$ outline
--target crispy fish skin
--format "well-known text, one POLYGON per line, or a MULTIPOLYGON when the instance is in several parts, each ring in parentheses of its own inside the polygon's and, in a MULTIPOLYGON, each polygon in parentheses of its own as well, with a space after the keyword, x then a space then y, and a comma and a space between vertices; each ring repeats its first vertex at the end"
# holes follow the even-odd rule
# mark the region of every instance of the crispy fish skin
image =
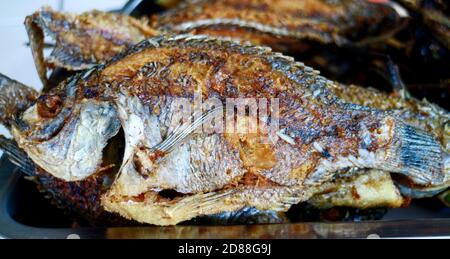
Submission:
POLYGON ((420 101, 414 98, 404 98, 395 93, 388 93, 369 87, 362 87, 354 85, 346 85, 336 83, 330 90, 339 98, 347 102, 369 107, 385 111, 389 111, 408 123, 431 133, 440 141, 447 152, 450 150, 450 131, 449 127, 450 119, 450 114, 444 109, 425 100, 420 101))
MULTIPOLYGON (((280 0, 276 1, 260 0, 243 1, 229 0, 220 1, 189 1, 155 18, 151 25, 144 19, 140 20, 122 15, 95 11, 77 15, 57 12, 45 8, 27 17, 25 23, 27 29, 36 66, 42 82, 46 83, 46 74, 47 68, 61 67, 70 70, 81 70, 106 61, 127 48, 145 38, 164 33, 180 33, 204 34, 213 36, 228 37, 250 42, 256 45, 265 45, 284 53, 298 53, 309 47, 303 41, 312 41, 324 44, 334 43, 338 45, 350 44, 364 32, 382 27, 385 22, 396 22, 397 16, 394 10, 384 5, 370 3, 366 1, 345 0, 335 1, 319 1, 315 0, 299 1, 280 0), (44 35, 52 37, 56 42, 53 52, 46 61, 43 56, 44 35)), ((375 36, 381 33, 375 32, 375 36)))
POLYGON ((72 78, 42 98, 41 103, 60 98, 62 102, 54 107, 36 105, 28 109, 21 118, 22 122, 13 128, 13 134, 18 143, 38 165, 51 174, 68 181, 79 180, 98 172, 102 163, 101 152, 106 142, 118 132, 119 121, 125 135, 125 151, 122 165, 112 187, 101 199, 106 209, 137 221, 159 225, 172 225, 199 215, 214 214, 250 207, 260 210, 285 211, 292 205, 308 199, 324 190, 339 171, 351 167, 367 167, 405 174, 418 184, 429 185, 441 184, 444 177, 441 146, 432 135, 408 125, 381 111, 343 102, 329 90, 334 83, 318 75, 316 71, 267 48, 244 45, 234 41, 203 36, 180 35, 149 38, 103 66, 96 67, 72 78), (170 139, 167 134, 177 128, 163 123, 174 111, 170 105, 174 97, 192 100, 195 91, 200 91, 206 100, 215 97, 223 102, 227 98, 245 97, 279 98, 281 139, 273 145, 260 143, 260 134, 212 134, 188 132, 188 139, 178 138, 179 142, 172 150, 161 154, 165 159, 156 162, 151 159, 155 154, 152 147, 165 147, 170 139), (162 194, 165 189, 174 193, 169 197, 162 194), (102 126, 91 126, 95 122, 102 126))
MULTIPOLYGON (((330 90, 339 98, 347 102, 369 107, 389 112, 408 123, 417 127, 434 135, 437 140, 441 143, 444 151, 448 154, 450 150, 450 114, 444 109, 425 100, 421 101, 414 98, 403 98, 395 93, 388 93, 369 87, 362 87, 354 85, 346 85, 336 83, 330 90)), ((352 188, 356 188, 359 177, 370 178, 370 174, 378 175, 382 173, 377 170, 370 170, 367 174, 366 169, 354 171, 354 178, 338 180, 340 191, 332 192, 328 192, 313 197, 311 201, 316 207, 323 208, 329 208, 332 202, 336 206, 339 204, 357 208, 378 207, 383 203, 383 198, 389 197, 397 199, 385 200, 387 207, 399 207, 406 201, 402 196, 396 196, 397 191, 387 188, 378 188, 378 192, 386 191, 385 195, 379 195, 380 200, 374 200, 365 195, 350 197, 352 188)), ((408 197, 416 199, 435 196, 446 189, 450 186, 450 174, 448 157, 444 162, 445 179, 443 185, 428 187, 418 186, 404 179, 396 179, 396 183, 400 190, 402 195, 408 197)), ((378 183, 388 187, 393 185, 393 180, 389 177, 377 177, 383 180, 378 183)), ((360 188, 365 185, 358 184, 360 188)), ((373 184, 370 188, 374 189, 373 184)))
POLYGON ((180 4, 177 8, 170 10, 154 19, 153 27, 166 31, 183 33, 202 34, 217 36, 226 36, 249 41, 257 45, 267 45, 280 52, 293 53, 300 40, 311 40, 326 44, 333 43, 339 45, 344 45, 359 40, 356 38, 365 32, 375 30, 386 21, 394 22, 397 17, 395 11, 387 6, 366 1, 342 0, 338 1, 306 0, 301 1, 281 0, 214 0, 212 1, 187 1, 180 4))
POLYGON ((0 75, 0 123, 4 125, 9 128, 15 116, 27 108, 36 100, 39 95, 37 91, 14 80, 9 78, 1 73, 0 75))
POLYGON ((318 208, 325 209, 335 207, 352 207, 361 209, 376 208, 397 208, 407 204, 409 200, 403 197, 402 195, 395 185, 390 175, 390 173, 374 169, 370 169, 366 170, 362 170, 348 177, 342 177, 334 181, 330 188, 319 194, 315 195, 307 202, 318 208))
POLYGON ((443 166, 446 173, 442 185, 429 187, 419 186, 405 179, 396 179, 401 191, 403 195, 413 198, 417 198, 432 197, 450 187, 450 159, 448 155, 450 152, 450 114, 444 109, 425 100, 421 101, 411 97, 404 98, 395 93, 388 94, 373 88, 363 88, 358 86, 352 85, 335 84, 330 90, 340 98, 348 102, 370 107, 390 112, 394 116, 404 121, 433 135, 440 142, 445 154, 443 158, 443 166))
POLYGON ((114 13, 108 13, 95 10, 78 15, 66 13, 56 12, 47 7, 31 15, 26 17, 25 24, 29 37, 32 51, 36 66, 41 80, 45 83, 47 77, 46 74, 47 68, 61 67, 71 70, 80 70, 92 67, 94 65, 105 61, 129 47, 147 37, 155 36, 156 32, 148 26, 148 21, 114 13), (45 61, 43 55, 44 41, 44 35, 49 36, 55 41, 55 47, 49 57, 45 61))

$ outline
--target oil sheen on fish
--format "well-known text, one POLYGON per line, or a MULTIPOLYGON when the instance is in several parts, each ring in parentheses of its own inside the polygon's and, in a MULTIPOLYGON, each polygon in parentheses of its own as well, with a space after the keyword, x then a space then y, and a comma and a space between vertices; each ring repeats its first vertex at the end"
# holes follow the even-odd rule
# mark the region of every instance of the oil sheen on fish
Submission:
POLYGON ((399 17, 393 9, 385 5, 353 0, 327 1, 308 0, 302 1, 279 0, 275 1, 261 0, 242 1, 230 0, 220 1, 187 1, 178 7, 154 18, 150 25, 145 19, 141 20, 116 14, 97 11, 77 15, 58 12, 45 8, 28 17, 25 22, 29 36, 34 58, 41 79, 45 82, 47 68, 61 67, 70 70, 78 70, 91 67, 95 64, 105 62, 131 45, 151 36, 163 33, 181 33, 202 34, 224 37, 230 37, 244 41, 249 41, 255 45, 265 45, 284 53, 297 53, 303 50, 303 41, 312 41, 324 44, 334 43, 338 45, 349 44, 353 41, 362 41, 366 37, 378 37, 384 34, 379 29, 395 27, 386 25, 396 23, 399 17), (46 60, 43 54, 44 36, 49 36, 56 41, 53 52, 46 60))
MULTIPOLYGON (((444 152, 438 140, 430 133, 407 124, 386 112, 343 102, 330 91, 334 83, 318 75, 317 71, 267 48, 240 44, 234 41, 203 36, 179 35, 150 38, 133 47, 104 66, 99 66, 69 79, 43 96, 12 123, 12 133, 19 145, 37 165, 52 175, 67 181, 80 181, 104 170, 103 151, 109 141, 122 129, 125 137, 125 149, 123 157, 110 164, 122 164, 110 189, 101 198, 106 209, 137 221, 160 225, 170 225, 201 215, 209 215, 253 207, 262 211, 285 211, 293 204, 306 200, 328 188, 332 180, 349 167, 377 169, 402 174, 418 185, 438 185, 443 183, 445 176, 443 162, 444 152), (262 131, 251 133, 210 133, 197 131, 198 127, 210 124, 211 115, 219 109, 203 110, 198 118, 177 125, 171 123, 171 118, 181 107, 172 105, 176 99, 183 98, 191 103, 199 92, 206 101, 215 98, 222 104, 229 99, 244 98, 277 99, 279 107, 277 141, 269 144, 261 141, 267 134, 262 131)), ((248 125, 237 123, 238 132, 247 132, 248 125)))

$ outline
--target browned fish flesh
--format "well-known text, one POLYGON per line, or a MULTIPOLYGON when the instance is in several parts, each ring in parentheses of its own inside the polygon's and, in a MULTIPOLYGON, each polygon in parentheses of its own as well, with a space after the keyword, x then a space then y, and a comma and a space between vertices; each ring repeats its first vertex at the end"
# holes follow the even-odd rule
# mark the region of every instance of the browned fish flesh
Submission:
MULTIPOLYGON (((234 38, 243 41, 249 41, 255 45, 265 45, 283 53, 297 53, 303 51, 305 41, 316 41, 322 44, 335 44, 339 45, 352 44, 358 40, 363 44, 365 37, 383 35, 379 30, 387 24, 396 23, 400 19, 394 9, 389 6, 356 0, 324 1, 310 0, 295 1, 279 0, 275 1, 263 0, 240 1, 230 0, 220 1, 187 1, 176 8, 154 18, 150 25, 144 18, 140 20, 122 15, 97 11, 77 15, 57 12, 45 8, 28 17, 25 21, 35 62, 41 79, 45 82, 47 68, 61 67, 70 70, 81 70, 106 61, 142 39, 164 33, 191 33, 234 38), (46 60, 43 55, 44 35, 49 36, 56 42, 52 53, 46 60)), ((393 25, 388 27, 397 28, 393 25)))
POLYGON ((1 94, 0 103, 0 120, 5 126, 10 127, 14 116, 18 114, 28 108, 29 104, 36 100, 39 94, 38 92, 31 88, 20 83, 5 76, 0 73, 0 96, 1 94))
POLYGON ((63 67, 72 70, 81 70, 92 67, 94 65, 108 60, 115 55, 144 39, 156 35, 156 31, 151 29, 148 25, 148 20, 144 19, 136 19, 128 16, 115 13, 107 13, 99 11, 91 11, 78 15, 56 12, 47 7, 26 18, 25 23, 29 37, 33 55, 39 76, 44 83, 47 79, 47 68, 63 67), (55 46, 49 57, 44 60, 44 35, 49 36, 55 41, 55 46))
POLYGON ((310 199, 314 195, 330 188, 331 181, 350 167, 375 169, 402 174, 417 185, 431 186, 443 184, 448 173, 444 163, 446 153, 437 139, 426 131, 407 124, 390 113, 346 102, 335 95, 331 89, 337 84, 318 75, 317 71, 267 48, 240 44, 234 41, 201 36, 180 35, 149 38, 107 63, 72 77, 41 97, 11 124, 14 138, 35 164, 50 174, 66 181, 80 181, 121 164, 110 189, 101 198, 103 206, 110 211, 140 222, 161 225, 170 225, 198 216, 239 210, 245 207, 254 207, 259 210, 285 211, 293 204, 310 199), (181 107, 171 105, 181 97, 190 104, 182 109, 187 110, 199 91, 205 100, 218 100, 218 105, 237 98, 255 98, 276 99, 279 106, 279 116, 260 118, 262 122, 278 121, 279 130, 270 139, 278 137, 278 141, 267 143, 262 140, 270 135, 261 130, 249 134, 249 125, 237 123, 238 133, 229 132, 208 134, 197 129, 209 123, 213 116, 229 111, 216 108, 203 110, 200 116, 177 125, 169 122, 181 107), (124 134, 125 147, 124 156, 104 164, 103 150, 121 128, 124 134))
POLYGON ((226 36, 239 39, 247 40, 257 45, 264 45, 272 47, 276 51, 292 53, 297 49, 302 40, 311 40, 326 44, 346 45, 360 41, 374 33, 379 33, 383 26, 396 24, 399 20, 401 15, 392 6, 369 1, 341 0, 336 1, 318 0, 216 0, 210 1, 204 0, 198 1, 184 1, 176 8, 154 18, 153 27, 163 31, 221 36, 226 36))

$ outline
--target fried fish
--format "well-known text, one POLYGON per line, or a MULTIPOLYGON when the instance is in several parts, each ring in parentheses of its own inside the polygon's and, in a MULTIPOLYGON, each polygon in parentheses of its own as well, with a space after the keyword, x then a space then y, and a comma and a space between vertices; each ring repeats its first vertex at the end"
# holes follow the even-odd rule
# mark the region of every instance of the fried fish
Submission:
POLYGON ((84 13, 79 15, 58 12, 45 8, 27 17, 25 23, 29 35, 31 47, 39 75, 45 84, 47 68, 61 67, 70 70, 78 71, 106 61, 145 38, 167 33, 179 33, 204 34, 214 36, 229 37, 243 41, 248 41, 256 45, 265 45, 284 53, 298 53, 306 47, 303 42, 310 41, 326 44, 348 45, 357 42, 363 45, 367 38, 383 36, 382 28, 397 28, 400 17, 394 9, 388 6, 367 1, 346 0, 334 1, 310 0, 304 1, 279 0, 275 1, 261 0, 242 1, 230 0, 218 1, 187 1, 161 15, 153 17, 150 23, 145 19, 137 19, 119 14, 96 11, 84 13), (46 60, 43 54, 44 36, 48 36, 55 41, 53 51, 46 60))
POLYGON ((47 80, 47 68, 62 67, 71 70, 82 70, 110 59, 110 58, 142 40, 148 37, 154 36, 158 33, 148 26, 148 20, 144 19, 137 19, 127 16, 115 13, 109 13, 98 11, 92 11, 77 15, 66 13, 55 12, 50 7, 45 7, 38 12, 26 17, 25 24, 30 41, 33 56, 39 76, 44 84, 47 80), (48 36, 52 38, 54 46, 53 50, 49 57, 44 60, 44 36, 48 36))
MULTIPOLYGON (((38 98, 36 102, 11 123, 14 138, 36 165, 52 175, 65 181, 82 181, 113 168, 117 168, 110 187, 101 197, 102 204, 107 210, 139 222, 161 225, 171 225, 199 216, 235 211, 251 206, 262 211, 286 211, 292 205, 308 199, 333 187, 333 181, 350 168, 368 168, 401 174, 414 184, 422 186, 438 186, 444 184, 448 170, 445 166, 446 152, 433 134, 404 122, 392 113, 346 102, 330 90, 339 86, 321 76, 316 71, 267 48, 241 44, 235 41, 204 36, 176 35, 150 38, 138 44, 109 62, 72 77, 38 98), (279 112, 258 118, 258 131, 250 131, 251 124, 239 123, 223 132, 211 133, 199 130, 210 124, 220 124, 217 118, 234 110, 236 102, 228 110, 227 101, 256 99, 269 100, 277 105, 266 109, 279 112), (123 155, 105 163, 104 151, 108 143, 123 130, 125 149, 123 155), (215 101, 213 106, 200 109, 199 113, 185 121, 180 121, 176 114, 187 110, 196 111, 198 95, 207 101, 215 101), (275 120, 279 128, 273 135, 267 128, 275 120), (186 103, 179 107, 180 99, 186 103)), ((244 108, 245 118, 250 117, 251 109, 244 108)))

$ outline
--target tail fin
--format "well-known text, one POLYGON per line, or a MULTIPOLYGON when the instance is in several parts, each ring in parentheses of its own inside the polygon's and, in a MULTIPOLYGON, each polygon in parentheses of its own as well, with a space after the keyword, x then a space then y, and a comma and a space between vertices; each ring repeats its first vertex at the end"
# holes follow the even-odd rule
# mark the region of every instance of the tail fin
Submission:
POLYGON ((422 185, 432 186, 439 185, 444 183, 446 174, 444 164, 444 153, 439 142, 434 136, 427 132, 401 122, 398 122, 396 134, 394 141, 397 142, 397 148, 394 154, 388 160, 394 161, 395 166, 397 170, 393 171, 407 175, 416 183, 422 185))
POLYGON ((18 114, 17 113, 26 109, 36 100, 38 96, 38 92, 35 90, 16 81, 9 78, 2 74, 0 74, 0 123, 6 126, 6 127, 10 127, 14 115, 18 114))

